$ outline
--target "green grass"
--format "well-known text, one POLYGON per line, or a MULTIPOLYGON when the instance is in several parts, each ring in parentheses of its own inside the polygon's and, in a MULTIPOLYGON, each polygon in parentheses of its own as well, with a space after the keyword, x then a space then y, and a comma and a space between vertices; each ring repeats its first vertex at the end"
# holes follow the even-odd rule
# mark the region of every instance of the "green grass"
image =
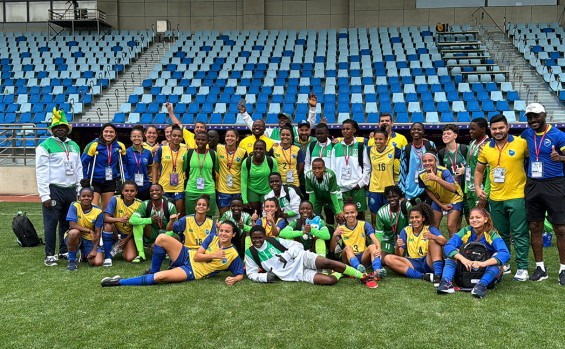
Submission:
POLYGON ((42 222, 40 204, 0 203, 0 263, 1 267, 0 296, 0 347, 17 348, 78 347, 108 348, 115 347, 273 348, 307 347, 312 348, 368 348, 385 346, 415 348, 462 347, 565 347, 563 328, 565 317, 562 308, 565 291, 557 282, 558 260, 556 247, 545 248, 550 279, 540 283, 517 283, 507 276, 495 290, 489 290, 485 299, 479 300, 464 292, 439 297, 431 284, 392 275, 380 282, 378 289, 369 289, 352 279, 344 278, 334 287, 323 287, 302 283, 255 284, 247 279, 229 288, 223 281, 228 274, 221 274, 211 279, 181 284, 146 287, 122 287, 102 289, 99 282, 103 277, 117 275, 129 277, 140 275, 150 264, 131 265, 116 257, 113 268, 93 268, 81 263, 77 272, 67 273, 65 263, 50 268, 43 266, 44 248, 18 248, 11 230, 12 216, 19 210, 26 211, 42 236, 42 222))

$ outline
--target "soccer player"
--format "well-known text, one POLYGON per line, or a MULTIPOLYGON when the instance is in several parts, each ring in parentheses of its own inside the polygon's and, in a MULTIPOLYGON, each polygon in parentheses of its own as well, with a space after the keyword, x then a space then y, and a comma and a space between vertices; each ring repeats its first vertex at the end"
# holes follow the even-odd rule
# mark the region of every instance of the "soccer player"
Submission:
POLYGON ((166 231, 172 231, 179 236, 181 242, 190 250, 197 250, 203 243, 207 236, 216 233, 216 227, 215 223, 207 214, 210 209, 210 195, 204 194, 197 199, 195 206, 195 213, 181 218, 177 222, 175 216, 172 216, 166 227, 166 231))
POLYGON ((173 125, 174 124, 168 124, 170 125, 166 125, 164 129, 165 140, 162 141, 160 145, 169 145, 171 140, 171 136, 173 125))
POLYGON ((458 126, 454 124, 448 124, 443 126, 442 139, 445 145, 445 148, 439 150, 438 155, 439 165, 448 169, 455 181, 462 189, 464 182, 464 178, 466 162, 466 158, 468 151, 468 147, 464 144, 460 144, 456 142, 459 132, 458 126))
POLYGON ((234 276, 225 278, 226 285, 231 285, 243 279, 243 266, 237 251, 231 241, 238 233, 238 229, 234 223, 228 221, 221 224, 217 234, 210 234, 197 250, 190 250, 175 238, 162 233, 155 242, 151 268, 146 275, 127 279, 123 279, 119 276, 103 278, 101 282, 102 287, 119 286, 146 286, 161 283, 183 282, 208 278, 213 276, 223 270, 229 270, 234 276), (162 263, 168 254, 171 264, 168 270, 160 271, 162 263))
POLYGON ((326 257, 326 241, 330 239, 330 233, 323 220, 319 216, 317 222, 316 222, 312 203, 308 201, 302 201, 299 208, 300 216, 299 218, 289 223, 280 233, 280 237, 289 240, 294 240, 301 243, 305 249, 315 253, 323 257, 326 257))
MULTIPOLYGON (((155 125, 150 125, 145 128, 144 136, 146 140, 143 144, 143 148, 152 152, 152 160, 156 152, 160 145, 158 141, 158 137, 159 135, 158 130, 155 125)), ((152 182, 152 164, 148 168, 148 173, 151 184, 152 182)))
POLYGON ((116 181, 121 178, 119 162, 119 157, 125 164, 126 146, 117 140, 117 130, 116 126, 110 123, 106 123, 102 127, 99 139, 91 143, 85 151, 82 156, 83 181, 81 182, 82 186, 92 186, 94 190, 94 194, 93 201, 95 205, 101 202, 101 208, 104 210, 116 191, 116 181), (92 184, 89 183, 92 176, 92 184))
POLYGON ((137 251, 137 255, 131 263, 140 263, 146 260, 144 249, 144 243, 150 244, 154 242, 159 234, 165 234, 167 226, 172 217, 177 217, 177 213, 175 205, 165 197, 163 188, 159 183, 151 184, 150 191, 151 200, 143 201, 138 208, 129 219, 129 223, 132 227, 133 235, 137 251))
MULTIPOLYGON (((286 221, 282 217, 281 209, 278 200, 274 198, 268 198, 270 199, 265 199, 263 211, 265 214, 263 218, 260 218, 255 221, 255 225, 261 226, 265 229, 267 236, 271 237, 278 237, 281 231, 286 225, 286 221)), ((256 218, 256 214, 254 218, 252 215, 252 221, 256 218)))
POLYGON ((366 148, 367 156, 363 159, 367 161, 363 166, 368 171, 364 171, 365 179, 365 183, 369 183, 369 207, 371 214, 372 225, 375 226, 376 222, 376 215, 380 208, 386 204, 386 199, 384 193, 384 189, 388 186, 394 185, 394 162, 401 157, 401 150, 388 142, 386 128, 382 127, 374 132, 374 145, 366 148))
POLYGON ((299 175, 304 169, 304 155, 302 150, 297 146, 292 144, 292 128, 288 126, 283 126, 280 131, 280 146, 276 146, 271 149, 269 153, 276 161, 278 166, 278 171, 281 175, 284 184, 291 184, 297 187, 300 187, 299 175))
POLYGON ((422 159, 424 170, 420 172, 419 179, 419 185, 422 187, 433 202, 431 206, 434 212, 435 219, 433 225, 438 229, 443 217, 443 212, 447 212, 447 226, 451 238, 461 228, 461 224, 463 208, 463 193, 458 183, 456 183, 451 174, 446 168, 438 165, 438 159, 436 154, 431 150, 424 154, 422 159))
POLYGON ((248 136, 241 140, 239 146, 245 149, 249 157, 254 150, 254 146, 257 141, 261 140, 265 143, 266 151, 270 151, 273 146, 276 143, 265 135, 265 123, 262 119, 257 119, 253 124, 252 131, 252 135, 248 136))
MULTIPOLYGON (((517 269, 514 279, 518 281, 528 281, 528 266, 529 238, 524 195, 524 190, 526 179, 524 163, 528 155, 528 146, 526 140, 508 134, 509 128, 505 115, 499 114, 492 117, 490 121, 490 128, 493 139, 488 144, 484 146, 478 157, 474 178, 476 195, 480 199, 487 200, 487 195, 481 187, 484 171, 487 165, 491 168, 489 173, 491 185, 491 189, 488 199, 494 226, 509 249, 513 240, 517 269)), ((503 273, 511 273, 510 264, 505 264, 503 273)))
POLYGON ((206 125, 203 121, 196 121, 194 125, 194 133, 190 131, 185 127, 184 127, 180 121, 175 115, 171 104, 167 102, 166 104, 166 108, 169 114, 171 122, 179 127, 182 131, 182 137, 187 148, 192 149, 196 149, 195 135, 201 132, 207 132, 206 125))
POLYGON ((243 210, 243 202, 240 197, 236 197, 231 200, 230 209, 224 212, 219 221, 220 223, 226 221, 230 221, 237 225, 239 229, 239 235, 237 240, 236 247, 242 256, 245 251, 245 249, 249 247, 251 243, 251 240, 248 241, 249 245, 246 246, 246 241, 243 241, 248 238, 248 234, 251 228, 254 224, 251 219, 251 215, 243 210))
POLYGON ((182 131, 177 125, 173 125, 170 138, 170 144, 162 146, 158 149, 154 158, 153 175, 153 184, 159 183, 165 191, 165 196, 173 200, 176 206, 176 210, 181 216, 184 215, 185 209, 184 198, 185 200, 185 174, 184 167, 185 155, 189 149, 180 146, 182 139, 182 131))
POLYGON ((207 131, 209 138, 209 142, 207 145, 209 149, 212 149, 216 151, 217 146, 219 143, 219 133, 215 130, 209 130, 207 131))
POLYGON ((411 225, 407 226, 401 231, 396 243, 395 254, 388 254, 384 256, 385 263, 389 268, 397 273, 412 278, 425 280, 439 285, 443 269, 443 254, 442 247, 448 242, 438 229, 432 226, 434 219, 433 211, 429 205, 425 203, 421 203, 411 208, 409 212, 410 221, 411 225), (405 252, 408 254, 404 257, 405 252))
POLYGON ((470 225, 462 229, 449 240, 444 248, 447 257, 440 284, 437 289, 437 294, 453 293, 454 289, 452 283, 453 278, 456 271, 458 263, 463 264, 467 270, 475 269, 486 267, 484 275, 472 290, 471 294, 478 298, 483 298, 489 285, 494 285, 502 280, 503 266, 510 258, 510 253, 503 240, 498 233, 493 227, 493 223, 489 213, 478 208, 475 208, 470 211, 470 225), (459 252, 460 247, 472 241, 481 243, 486 246, 491 256, 488 260, 480 262, 478 261, 471 261, 459 252))
POLYGON ((340 224, 333 234, 330 245, 330 250, 337 253, 336 246, 342 248, 342 259, 346 264, 350 265, 362 273, 365 273, 367 265, 371 264, 374 270, 374 274, 379 278, 386 277, 386 270, 382 268, 381 255, 381 247, 380 243, 376 237, 373 229, 369 223, 358 219, 357 207, 352 198, 347 198, 343 209, 346 223, 340 224), (367 235, 374 244, 367 245, 367 235))
POLYGON ((565 149, 565 134, 557 128, 547 124, 546 119, 546 112, 544 106, 538 103, 531 103, 526 109, 527 122, 530 128, 523 132, 521 136, 527 142, 530 160, 526 178, 525 193, 526 212, 531 234, 531 243, 537 268, 529 279, 533 281, 542 281, 548 277, 543 257, 543 240, 544 222, 547 212, 547 219, 552 225, 557 238, 557 245, 560 259, 559 280, 560 285, 565 286, 565 181, 563 167, 565 160, 563 153, 565 149))
POLYGON ((68 249, 68 262, 67 271, 75 271, 77 268, 76 258, 77 250, 81 250, 81 258, 87 260, 90 265, 95 266, 101 266, 104 260, 102 249, 99 245, 102 230, 104 223, 104 217, 103 212, 98 206, 92 205, 94 194, 93 188, 88 187, 83 187, 79 193, 79 200, 71 205, 66 218, 69 223, 70 228, 65 235, 64 239, 68 249))
MULTIPOLYGON (((473 139, 469 145, 469 149, 467 157, 467 165, 465 171, 465 189, 467 204, 466 206, 470 209, 478 207, 486 210, 487 202, 485 199, 480 199, 476 196, 474 181, 474 177, 478 156, 483 147, 490 142, 490 139, 486 133, 488 129, 488 122, 483 118, 476 118, 469 124, 469 133, 472 139, 473 139)), ((490 191, 490 181, 489 176, 484 176, 481 187, 487 195, 490 191)), ((489 170, 487 165, 487 167, 487 173, 489 170)))
POLYGON ((241 176, 241 192, 244 205, 248 212, 261 211, 261 207, 264 200, 264 196, 271 191, 268 181, 269 174, 273 172, 278 172, 278 167, 275 160, 267 154, 266 143, 262 140, 258 140, 255 144, 253 150, 253 154, 242 163, 241 176))
POLYGON ((430 149, 435 148, 434 142, 423 139, 425 130, 424 125, 419 122, 411 124, 410 132, 412 137, 412 142, 408 143, 403 149, 403 150, 400 162, 400 172, 398 184, 401 189, 405 194, 406 198, 414 205, 417 203, 417 199, 431 204, 431 201, 426 194, 424 189, 419 186, 418 181, 419 173, 423 168, 422 159, 424 154, 430 149))
POLYGON ((104 213, 104 229, 102 232, 103 248, 105 257, 103 262, 103 266, 112 266, 112 252, 115 238, 117 241, 116 251, 123 251, 123 257, 127 262, 131 262, 137 256, 135 243, 132 232, 132 227, 129 223, 129 220, 143 202, 136 198, 138 191, 138 186, 133 180, 126 180, 122 186, 121 197, 117 196, 112 197, 104 213))
POLYGON ((305 163, 304 172, 306 173, 312 169, 312 164, 315 159, 319 158, 323 159, 325 164, 330 165, 331 159, 331 153, 333 148, 333 144, 329 136, 329 130, 327 124, 321 123, 316 126, 315 131, 315 137, 317 141, 310 142, 305 154, 305 163))
POLYGON ((274 198, 278 201, 282 211, 281 216, 284 219, 288 222, 296 220, 299 216, 299 209, 301 198, 294 187, 282 184, 282 181, 280 173, 274 172, 268 176, 269 185, 272 190, 267 194, 265 196, 265 200, 269 198, 274 198))
POLYGON ((130 134, 130 138, 133 144, 131 147, 126 150, 125 162, 124 163, 125 176, 127 180, 131 180, 135 182, 139 189, 137 195, 140 200, 147 200, 150 198, 149 189, 151 182, 149 175, 149 170, 153 163, 153 156, 151 151, 144 148, 143 145, 143 127, 139 125, 135 125, 130 134))
POLYGON ((215 173, 219 170, 217 154, 215 150, 206 148, 209 141, 209 135, 205 132, 201 132, 196 135, 195 141, 196 145, 196 149, 187 151, 184 156, 183 169, 186 173, 187 181, 185 192, 185 205, 187 214, 193 214, 196 202, 202 194, 206 194, 210 196, 210 208, 207 215, 212 216, 216 211, 216 194, 215 173))
POLYGON ((303 249, 302 245, 296 242, 282 239, 268 238, 265 231, 261 226, 254 226, 251 231, 253 246, 246 250, 245 256, 246 272, 249 279, 256 282, 267 283, 275 282, 277 278, 283 281, 301 281, 319 285, 333 285, 337 283, 343 274, 359 279, 368 286, 372 288, 378 287, 373 279, 349 266, 337 261, 330 260, 303 249), (333 269, 331 276, 316 272, 320 269, 333 269))
MULTIPOLYGON (((342 128, 343 140, 333 146, 332 153, 331 164, 330 168, 336 169, 336 178, 344 199, 350 197, 354 199, 359 215, 360 219, 364 218, 364 213, 367 208, 367 202, 365 192, 365 184, 363 173, 366 154, 363 150, 364 148, 364 143, 359 141, 354 137, 355 133, 359 128, 357 122, 348 118, 342 124, 342 128)), ((369 171, 369 169, 364 170, 369 171)))
POLYGON ((409 219, 408 212, 412 206, 409 201, 403 199, 403 194, 398 186, 389 186, 385 188, 384 194, 388 204, 380 208, 376 216, 375 233, 377 237, 381 236, 381 253, 383 256, 387 254, 394 254, 395 250, 396 241, 400 232, 405 227, 409 225, 409 219))
POLYGON ((315 215, 321 215, 323 209, 325 214, 326 222, 331 225, 335 224, 334 215, 339 223, 343 223, 345 219, 342 211, 343 201, 341 191, 338 185, 335 173, 330 169, 326 168, 325 161, 321 158, 317 158, 312 163, 312 169, 306 173, 306 192, 309 196, 309 200, 313 205, 315 215))
MULTIPOLYGON (((408 143, 406 137, 401 134, 397 133, 392 130, 393 126, 392 115, 388 113, 381 113, 379 116, 379 121, 378 128, 386 127, 387 135, 387 145, 392 144, 393 146, 402 150, 408 143)), ((400 160, 397 158, 394 162, 394 181, 398 183, 399 176, 400 160)), ((374 138, 371 134, 367 146, 374 146, 374 138)))
POLYGON ((238 147, 237 143, 239 139, 238 131, 232 128, 227 130, 225 134, 225 145, 221 144, 217 145, 217 152, 219 167, 217 182, 217 193, 219 212, 221 217, 229 209, 233 198, 241 198, 241 167, 246 155, 245 149, 238 147))
MULTIPOLYGON (((311 137, 311 124, 307 121, 303 120, 298 123, 298 137, 295 138, 294 145, 298 147, 301 151, 303 155, 303 159, 305 158, 305 154, 308 150, 311 143, 316 142, 316 139, 313 137, 311 137)), ((300 186, 301 191, 304 192, 305 190, 304 166, 301 167, 303 168, 299 170, 298 174, 300 186)))

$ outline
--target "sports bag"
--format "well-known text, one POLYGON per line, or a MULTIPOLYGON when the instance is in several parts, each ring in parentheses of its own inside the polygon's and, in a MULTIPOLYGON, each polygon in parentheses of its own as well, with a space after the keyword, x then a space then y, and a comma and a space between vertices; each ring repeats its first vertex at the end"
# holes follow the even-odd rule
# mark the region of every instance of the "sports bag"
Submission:
POLYGON ((42 239, 39 238, 35 229, 32 223, 27 216, 26 213, 18 213, 13 219, 12 228, 18 240, 18 244, 19 244, 23 247, 32 247, 44 244, 43 243, 42 239))
MULTIPOLYGON (((462 288, 473 288, 480 280, 485 273, 486 267, 482 267, 475 270, 468 271, 462 263, 458 261, 457 268, 454 278, 455 283, 462 288)), ((462 247, 459 253, 469 260, 482 262, 487 260, 490 258, 490 254, 486 246, 479 242, 469 242, 462 247)), ((491 285, 487 285, 491 288, 491 285)))

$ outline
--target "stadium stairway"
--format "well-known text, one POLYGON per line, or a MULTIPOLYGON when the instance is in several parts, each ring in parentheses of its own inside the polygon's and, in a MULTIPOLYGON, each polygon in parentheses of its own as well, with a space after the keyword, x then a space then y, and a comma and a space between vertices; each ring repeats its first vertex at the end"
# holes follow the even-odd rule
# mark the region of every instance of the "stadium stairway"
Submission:
MULTIPOLYGON (((524 100, 527 104, 535 102, 541 103, 545 106, 549 120, 553 122, 561 122, 565 121, 565 108, 560 102, 556 95, 552 92, 549 86, 530 64, 501 30, 494 26, 481 26, 479 32, 479 37, 488 49, 492 57, 499 66, 503 69, 512 71, 508 79, 519 93, 520 99, 524 100)), ((527 121, 522 118, 518 121, 527 121)))
POLYGON ((75 122, 82 123, 101 123, 112 122, 115 113, 119 111, 121 104, 127 102, 130 95, 134 94, 135 89, 142 85, 143 80, 148 78, 154 64, 158 64, 166 53, 170 48, 168 43, 153 41, 147 49, 138 57, 134 63, 125 69, 123 74, 119 75, 113 85, 109 88, 104 90, 99 99, 75 122))

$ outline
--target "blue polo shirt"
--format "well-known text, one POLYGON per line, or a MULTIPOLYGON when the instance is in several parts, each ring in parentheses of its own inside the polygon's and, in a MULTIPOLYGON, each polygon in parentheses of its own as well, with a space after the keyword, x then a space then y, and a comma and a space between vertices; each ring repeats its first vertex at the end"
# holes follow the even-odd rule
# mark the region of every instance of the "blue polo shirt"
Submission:
POLYGON ((143 185, 139 189, 140 192, 145 190, 149 188, 151 184, 148 173, 148 166, 153 165, 153 159, 151 151, 143 148, 141 153, 136 149, 132 146, 126 150, 126 160, 124 164, 124 168, 125 174, 126 179, 135 181, 135 173, 142 173, 144 180, 143 185))
MULTIPOLYGON (((548 124, 548 128, 544 138, 544 132, 536 133, 533 129, 529 128, 522 133, 520 137, 527 141, 530 162, 535 161, 539 161, 543 163, 543 171, 541 179, 560 177, 564 177, 563 164, 564 163, 552 161, 551 158, 552 146, 555 146, 556 151, 562 156, 565 149, 565 133, 554 127, 548 124), (536 160, 536 154, 534 140, 535 137, 539 153, 539 160, 536 160)), ((527 176, 531 179, 531 165, 527 167, 527 176)))

